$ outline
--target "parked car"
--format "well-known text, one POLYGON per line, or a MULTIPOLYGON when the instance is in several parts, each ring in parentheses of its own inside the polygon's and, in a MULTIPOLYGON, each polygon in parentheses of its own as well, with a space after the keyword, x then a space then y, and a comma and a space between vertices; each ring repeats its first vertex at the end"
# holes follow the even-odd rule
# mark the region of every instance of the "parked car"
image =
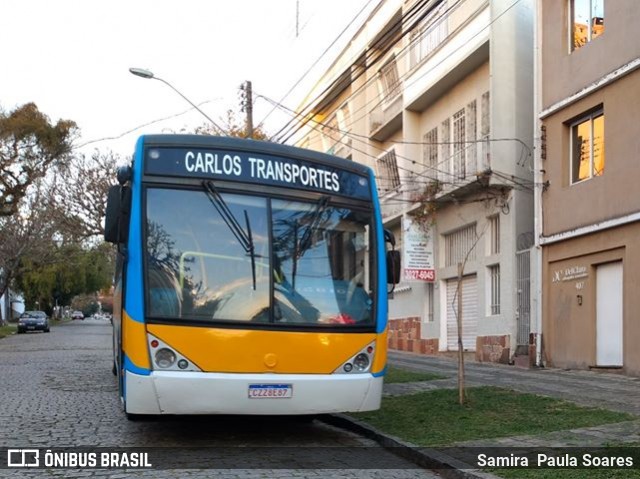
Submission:
POLYGON ((48 333, 50 330, 49 319, 44 311, 26 311, 19 317, 17 332, 20 334, 29 331, 35 331, 39 330, 48 333))
POLYGON ((86 319, 84 317, 84 314, 80 311, 73 311, 71 316, 72 320, 76 320, 77 319, 82 320, 86 319))

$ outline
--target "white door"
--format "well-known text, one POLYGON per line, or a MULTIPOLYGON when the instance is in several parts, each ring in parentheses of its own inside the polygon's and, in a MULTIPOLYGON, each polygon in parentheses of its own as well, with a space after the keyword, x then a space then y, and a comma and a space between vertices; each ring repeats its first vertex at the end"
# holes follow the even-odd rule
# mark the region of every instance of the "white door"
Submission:
POLYGON ((623 366, 623 266, 621 261, 597 266, 596 271, 596 363, 599 366, 623 366))
MULTIPOLYGON (((470 275, 462 278, 462 333, 463 349, 469 351, 475 351, 476 347, 477 328, 478 318, 478 306, 477 279, 476 275, 470 275)), ((447 349, 450 351, 458 351, 457 313, 457 280, 447 280, 447 349)))

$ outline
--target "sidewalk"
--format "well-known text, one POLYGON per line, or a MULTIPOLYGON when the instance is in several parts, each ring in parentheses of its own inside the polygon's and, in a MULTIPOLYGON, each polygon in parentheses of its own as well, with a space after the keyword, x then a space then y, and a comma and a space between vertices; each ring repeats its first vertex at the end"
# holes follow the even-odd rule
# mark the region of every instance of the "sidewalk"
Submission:
MULTIPOLYGON (((634 414, 640 416, 640 379, 614 374, 588 371, 549 369, 523 369, 501 364, 469 362, 465 363, 465 381, 467 387, 480 386, 494 386, 571 401, 578 404, 634 414)), ((545 446, 549 447, 576 446, 595 447, 615 443, 640 442, 640 419, 628 422, 562 431, 533 436, 523 436, 476 441, 468 441, 456 445, 489 447, 494 446, 545 446)), ((413 370, 441 374, 448 379, 414 383, 384 385, 384 395, 392 396, 436 389, 457 387, 457 360, 448 358, 419 355, 409 353, 389 351, 389 364, 413 370)))
MULTIPOLYGON (((493 448, 501 448, 526 454, 533 448, 552 448, 573 447, 593 449, 630 443, 634 446, 640 443, 640 379, 614 374, 588 371, 550 369, 522 369, 507 365, 466 361, 465 366, 466 387, 483 386, 492 386, 564 400, 590 407, 596 407, 635 415, 639 418, 630 421, 530 435, 525 435, 458 442, 445 447, 419 447, 402 439, 383 432, 368 424, 347 415, 330 415, 323 419, 327 423, 350 430, 369 438, 398 455, 428 469, 434 469, 444 478, 467 479, 501 479, 495 475, 476 468, 473 458, 479 448, 489 451, 493 448)), ((451 358, 420 355, 395 351, 388 351, 388 361, 390 365, 410 370, 439 374, 447 378, 422 382, 384 384, 383 395, 389 397, 439 389, 457 389, 457 361, 451 358)))

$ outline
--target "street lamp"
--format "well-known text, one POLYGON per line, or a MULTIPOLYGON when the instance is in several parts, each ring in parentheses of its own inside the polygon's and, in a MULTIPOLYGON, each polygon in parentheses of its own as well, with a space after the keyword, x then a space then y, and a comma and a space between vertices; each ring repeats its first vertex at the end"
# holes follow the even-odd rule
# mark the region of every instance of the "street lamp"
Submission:
POLYGON ((214 126, 222 133, 224 133, 224 129, 219 126, 216 122, 207 115, 196 105, 172 85, 170 83, 163 79, 154 75, 151 71, 139 68, 132 68, 134 67, 128 69, 132 74, 146 79, 154 79, 162 82, 168 86, 177 93, 208 120, 214 126))

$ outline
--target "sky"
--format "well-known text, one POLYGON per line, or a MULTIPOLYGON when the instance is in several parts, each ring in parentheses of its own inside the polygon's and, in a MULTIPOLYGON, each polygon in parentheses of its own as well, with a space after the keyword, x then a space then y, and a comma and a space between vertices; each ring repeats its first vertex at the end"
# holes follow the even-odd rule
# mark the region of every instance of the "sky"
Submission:
MULTIPOLYGON (((315 71, 326 68, 378 0, 20 0, 0 0, 0 6, 0 107, 7 112, 27 102, 34 102, 51 120, 70 119, 78 124, 81 134, 75 144, 81 152, 110 150, 123 156, 132 153, 137 136, 144 133, 191 132, 208 121, 168 86, 159 81, 140 78, 129 73, 129 67, 145 68, 171 84, 217 122, 230 108, 239 111, 239 86, 248 79, 252 82, 254 94, 254 123, 259 123, 273 108, 257 94, 279 101, 317 59, 322 58, 315 71), (321 55, 346 27, 347 31, 327 55, 321 55), (296 35, 296 10, 298 30, 296 35)), ((274 134, 290 117, 278 110, 266 118, 265 130, 274 134)), ((314 79, 313 73, 282 104, 294 109, 314 79)))

